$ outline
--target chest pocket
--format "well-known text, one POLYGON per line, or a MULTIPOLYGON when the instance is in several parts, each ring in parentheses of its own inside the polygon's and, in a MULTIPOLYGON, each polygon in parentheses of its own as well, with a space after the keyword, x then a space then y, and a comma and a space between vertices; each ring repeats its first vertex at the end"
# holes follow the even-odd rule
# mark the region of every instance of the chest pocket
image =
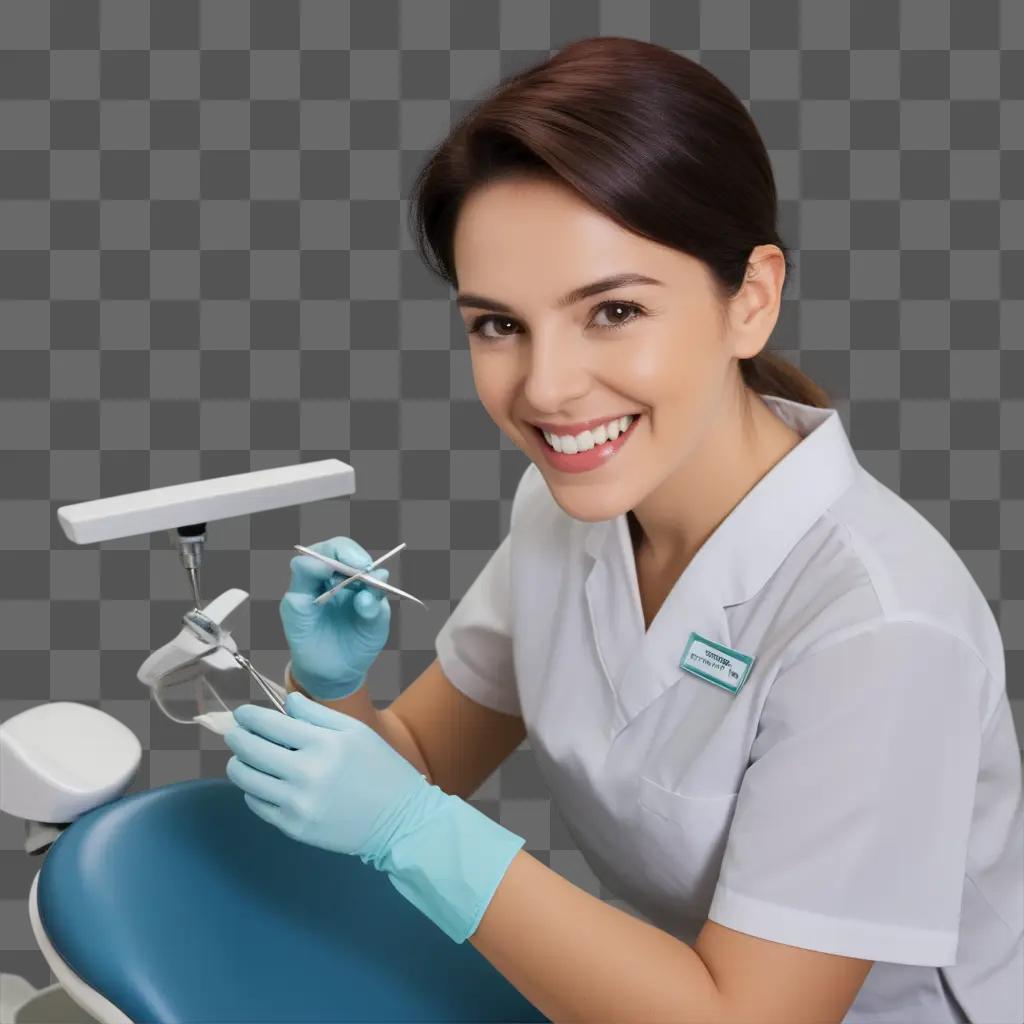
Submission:
POLYGON ((682 917, 701 921, 705 919, 714 893, 739 792, 712 796, 684 795, 666 789, 648 778, 641 776, 638 794, 641 854, 647 885, 666 902, 662 909, 667 917, 682 917))

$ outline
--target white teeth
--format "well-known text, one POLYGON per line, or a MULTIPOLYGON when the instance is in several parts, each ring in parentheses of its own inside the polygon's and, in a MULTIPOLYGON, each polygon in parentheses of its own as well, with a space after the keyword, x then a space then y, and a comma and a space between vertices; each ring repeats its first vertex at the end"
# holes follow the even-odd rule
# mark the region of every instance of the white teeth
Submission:
POLYGON ((628 428, 635 416, 631 415, 626 415, 600 426, 593 430, 587 430, 575 435, 553 435, 546 431, 542 432, 547 443, 556 451, 569 454, 574 454, 590 450, 596 444, 602 444, 615 439, 628 428))

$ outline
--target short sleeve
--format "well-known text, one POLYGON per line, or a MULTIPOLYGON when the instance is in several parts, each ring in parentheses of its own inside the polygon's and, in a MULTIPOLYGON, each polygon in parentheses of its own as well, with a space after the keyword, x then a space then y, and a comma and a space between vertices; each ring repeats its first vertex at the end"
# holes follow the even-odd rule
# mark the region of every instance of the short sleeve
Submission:
POLYGON ((441 667, 448 679, 461 691, 473 700, 492 709, 515 715, 521 714, 515 681, 510 593, 511 537, 509 532, 459 601, 436 637, 435 646, 441 667))
POLYGON ((917 965, 950 965, 956 962, 960 913, 980 756, 980 742, 987 669, 967 643, 942 628, 922 622, 888 620, 804 655, 775 679, 765 701, 759 729, 740 788, 709 918, 732 929, 790 945, 859 958, 917 965))
POLYGON ((436 637, 435 647, 442 670, 453 685, 473 700, 487 707, 513 715, 521 715, 513 660, 512 548, 517 529, 522 530, 522 509, 524 502, 532 504, 545 492, 546 484, 534 463, 527 465, 517 485, 511 506, 509 531, 462 597, 436 637))

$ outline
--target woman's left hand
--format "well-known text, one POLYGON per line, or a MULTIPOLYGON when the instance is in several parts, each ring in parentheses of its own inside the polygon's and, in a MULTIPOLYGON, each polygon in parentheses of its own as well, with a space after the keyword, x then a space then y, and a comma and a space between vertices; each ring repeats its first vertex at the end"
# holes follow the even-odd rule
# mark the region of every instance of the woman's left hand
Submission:
POLYGON ((324 706, 294 691, 286 699, 287 714, 248 703, 233 711, 237 725, 223 736, 234 755, 227 763, 226 775, 244 791, 247 804, 257 815, 298 841, 336 852, 355 855, 377 866, 404 815, 413 809, 431 785, 424 775, 361 720, 324 706))

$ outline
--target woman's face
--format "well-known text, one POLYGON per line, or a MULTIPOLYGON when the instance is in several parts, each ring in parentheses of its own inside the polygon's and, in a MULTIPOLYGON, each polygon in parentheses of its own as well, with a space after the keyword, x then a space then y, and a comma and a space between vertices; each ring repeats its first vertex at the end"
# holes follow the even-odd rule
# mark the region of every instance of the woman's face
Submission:
POLYGON ((569 516, 588 521, 607 519, 637 505, 685 463, 701 442, 724 397, 740 392, 736 359, 758 352, 768 336, 732 324, 733 313, 723 319, 702 262, 625 230, 560 183, 519 177, 489 184, 471 193, 460 212, 454 240, 460 308, 467 331, 475 385, 482 404, 499 428, 539 467, 556 501, 569 516), (610 442, 607 428, 588 453, 554 451, 535 424, 548 423, 559 436, 578 435, 585 421, 608 422, 627 415, 635 417, 625 434, 610 442), (661 283, 623 284, 561 305, 560 300, 575 289, 621 274, 637 274, 661 283))

